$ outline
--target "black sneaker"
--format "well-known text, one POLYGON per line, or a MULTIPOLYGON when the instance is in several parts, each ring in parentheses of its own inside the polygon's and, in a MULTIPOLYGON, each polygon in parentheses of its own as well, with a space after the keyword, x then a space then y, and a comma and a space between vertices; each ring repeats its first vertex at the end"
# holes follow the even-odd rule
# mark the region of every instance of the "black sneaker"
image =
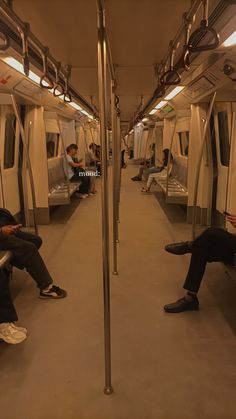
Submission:
POLYGON ((192 311, 199 310, 199 302, 197 297, 193 297, 192 300, 188 300, 184 297, 185 298, 182 298, 173 303, 165 305, 163 310, 169 313, 179 313, 185 311, 192 311))
POLYGON ((192 242, 186 241, 187 242, 174 243, 168 244, 165 246, 165 250, 170 253, 178 255, 182 255, 188 253, 192 253, 192 242))
POLYGON ((41 290, 40 293, 39 298, 44 299, 59 299, 64 298, 67 296, 67 292, 59 287, 55 285, 52 285, 51 287, 45 290, 41 290))

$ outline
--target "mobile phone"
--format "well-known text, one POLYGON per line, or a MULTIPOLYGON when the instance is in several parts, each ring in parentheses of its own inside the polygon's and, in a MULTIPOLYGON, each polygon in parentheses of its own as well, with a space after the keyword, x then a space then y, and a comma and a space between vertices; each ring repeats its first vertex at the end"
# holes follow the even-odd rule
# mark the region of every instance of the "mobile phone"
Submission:
POLYGON ((227 216, 228 216, 232 215, 226 211, 224 211, 223 214, 227 216))

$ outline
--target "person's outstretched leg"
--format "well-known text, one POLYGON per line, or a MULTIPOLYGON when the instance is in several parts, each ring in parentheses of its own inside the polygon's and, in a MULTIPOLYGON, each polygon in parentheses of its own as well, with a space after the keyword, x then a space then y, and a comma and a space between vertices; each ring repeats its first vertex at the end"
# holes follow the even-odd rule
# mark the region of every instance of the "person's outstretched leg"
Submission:
POLYGON ((16 327, 15 323, 18 319, 16 311, 14 307, 10 293, 9 286, 9 274, 5 270, 1 270, 0 273, 0 340, 5 342, 9 344, 17 344, 22 342, 26 339, 27 331, 25 328, 16 327))
MULTIPOLYGON (((40 298, 62 298, 67 295, 65 291, 58 287, 53 284, 53 280, 47 269, 47 268, 36 246, 32 241, 28 241, 14 235, 6 235, 2 234, 0 242, 0 250, 10 250, 13 254, 12 265, 17 267, 21 269, 25 268, 36 282, 38 287, 40 290, 40 298)), ((38 244, 40 243, 40 238, 36 237, 32 240, 37 240, 38 244)))
POLYGON ((186 296, 175 302, 164 306, 164 310, 167 312, 174 313, 190 310, 196 310, 199 308, 199 304, 197 296, 204 274, 207 262, 220 261, 227 261, 232 262, 236 251, 236 237, 224 230, 219 228, 209 228, 203 232, 200 236, 187 246, 185 253, 190 252, 192 253, 190 264, 183 288, 187 290, 186 296))

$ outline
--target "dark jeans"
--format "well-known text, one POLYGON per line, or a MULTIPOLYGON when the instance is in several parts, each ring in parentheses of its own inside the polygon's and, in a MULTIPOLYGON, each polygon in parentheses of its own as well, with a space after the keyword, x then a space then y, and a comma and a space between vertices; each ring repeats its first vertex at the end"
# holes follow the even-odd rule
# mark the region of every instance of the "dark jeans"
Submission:
POLYGON ((12 301, 9 288, 9 274, 6 270, 1 270, 0 273, 0 323, 9 323, 14 322, 18 320, 17 314, 13 304, 12 301))
POLYGON ((219 228, 207 228, 199 237, 194 240, 192 248, 192 254, 189 268, 187 276, 183 287, 187 290, 197 293, 200 287, 207 263, 210 262, 226 261, 227 262, 233 263, 234 255, 236 252, 236 236, 230 233, 223 229, 219 228))
POLYGON ((38 250, 43 242, 39 236, 27 232, 19 231, 12 235, 8 235, 0 234, 0 250, 10 250, 13 254, 12 265, 20 269, 26 269, 31 276, 36 282, 39 289, 43 289, 49 286, 53 281, 41 256, 38 250))
POLYGON ((80 173, 85 173, 85 170, 81 168, 76 168, 76 171, 74 175, 70 180, 71 181, 81 181, 81 183, 78 192, 82 194, 88 194, 89 192, 91 181, 89 176, 84 175, 80 175, 80 173))

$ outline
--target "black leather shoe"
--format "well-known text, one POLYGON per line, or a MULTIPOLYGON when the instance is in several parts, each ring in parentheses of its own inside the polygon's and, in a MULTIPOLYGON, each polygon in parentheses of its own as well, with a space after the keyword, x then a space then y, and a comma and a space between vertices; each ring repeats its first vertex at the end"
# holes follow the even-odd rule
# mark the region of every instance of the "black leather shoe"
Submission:
POLYGON ((142 179, 138 176, 136 176, 130 179, 133 181, 141 181, 142 179))
POLYGON ((193 297, 193 299, 192 300, 188 300, 184 297, 185 298, 182 298, 173 303, 165 305, 163 310, 169 313, 178 313, 186 311, 192 311, 199 310, 199 302, 197 298, 198 297, 193 297))
POLYGON ((182 255, 187 253, 191 253, 192 251, 192 242, 186 241, 187 242, 174 243, 168 244, 165 246, 165 250, 170 253, 178 255, 182 255))

